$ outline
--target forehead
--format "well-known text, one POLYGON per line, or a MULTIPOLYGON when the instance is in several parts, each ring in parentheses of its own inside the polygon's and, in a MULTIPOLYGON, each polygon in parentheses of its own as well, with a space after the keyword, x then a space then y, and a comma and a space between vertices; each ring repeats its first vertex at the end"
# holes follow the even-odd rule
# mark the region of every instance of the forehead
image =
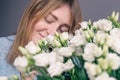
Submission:
POLYGON ((71 11, 69 6, 70 5, 64 4, 62 5, 56 9, 51 12, 51 13, 57 17, 59 21, 70 24, 71 18, 71 11))

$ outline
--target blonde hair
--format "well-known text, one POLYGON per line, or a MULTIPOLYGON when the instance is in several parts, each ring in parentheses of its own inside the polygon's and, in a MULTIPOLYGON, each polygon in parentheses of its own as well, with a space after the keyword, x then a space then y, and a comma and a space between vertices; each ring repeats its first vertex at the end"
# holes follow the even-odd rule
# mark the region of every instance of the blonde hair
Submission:
POLYGON ((80 9, 78 0, 32 0, 31 2, 26 9, 22 17, 19 25, 18 28, 16 36, 12 46, 7 57, 8 63, 9 63, 13 64, 14 60, 18 55, 23 55, 19 52, 18 47, 19 46, 25 46, 31 39, 32 32, 34 27, 33 27, 37 21, 41 19, 47 15, 52 11, 57 8, 63 4, 68 4, 70 6, 72 15, 72 21, 70 31, 70 32, 74 33, 73 32, 80 27, 79 25, 79 21, 80 23, 82 19, 81 15, 81 11, 80 9))

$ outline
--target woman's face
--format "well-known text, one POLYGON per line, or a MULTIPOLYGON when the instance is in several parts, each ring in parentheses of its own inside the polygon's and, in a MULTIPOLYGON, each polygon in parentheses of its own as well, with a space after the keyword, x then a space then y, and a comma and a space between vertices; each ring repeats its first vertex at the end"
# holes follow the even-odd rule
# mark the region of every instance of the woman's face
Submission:
POLYGON ((36 43, 38 40, 47 36, 50 34, 54 34, 56 32, 60 32, 61 33, 66 31, 67 32, 68 32, 70 27, 71 21, 71 16, 70 7, 67 5, 65 4, 60 7, 54 10, 42 19, 35 24, 32 36, 32 41, 36 43))

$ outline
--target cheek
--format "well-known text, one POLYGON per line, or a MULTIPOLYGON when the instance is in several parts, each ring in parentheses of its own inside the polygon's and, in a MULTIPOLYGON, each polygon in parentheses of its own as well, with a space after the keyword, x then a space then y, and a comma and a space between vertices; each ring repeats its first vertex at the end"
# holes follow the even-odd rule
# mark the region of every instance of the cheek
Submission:
POLYGON ((50 24, 48 25, 45 21, 41 20, 43 21, 39 21, 39 22, 35 24, 34 29, 34 31, 40 31, 38 32, 43 31, 49 28, 50 24))
POLYGON ((39 38, 35 33, 34 35, 33 33, 32 38, 31 40, 35 43, 37 43, 39 39, 39 38))
POLYGON ((42 26, 40 22, 39 22, 35 24, 32 35, 32 40, 35 44, 37 41, 38 39, 39 41, 39 33, 38 35, 39 31, 39 29, 40 31, 42 27, 40 26, 42 26))
POLYGON ((42 29, 44 25, 40 22, 36 23, 34 27, 34 31, 36 31, 42 29))
POLYGON ((40 38, 41 40, 41 36, 39 34, 41 31, 43 33, 46 28, 45 26, 46 26, 44 22, 43 21, 39 21, 39 22, 35 24, 32 35, 32 41, 36 43, 40 38))

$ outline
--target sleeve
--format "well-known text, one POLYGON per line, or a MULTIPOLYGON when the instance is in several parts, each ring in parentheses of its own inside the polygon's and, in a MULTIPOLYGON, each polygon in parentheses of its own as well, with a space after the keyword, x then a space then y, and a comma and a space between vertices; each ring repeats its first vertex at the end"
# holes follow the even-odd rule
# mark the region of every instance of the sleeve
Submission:
POLYGON ((0 76, 10 76, 15 75, 20 76, 20 73, 14 68, 16 67, 14 67, 8 63, 7 62, 6 57, 11 46, 14 40, 14 37, 16 36, 11 35, 13 36, 4 37, 0 37, 0 76))

